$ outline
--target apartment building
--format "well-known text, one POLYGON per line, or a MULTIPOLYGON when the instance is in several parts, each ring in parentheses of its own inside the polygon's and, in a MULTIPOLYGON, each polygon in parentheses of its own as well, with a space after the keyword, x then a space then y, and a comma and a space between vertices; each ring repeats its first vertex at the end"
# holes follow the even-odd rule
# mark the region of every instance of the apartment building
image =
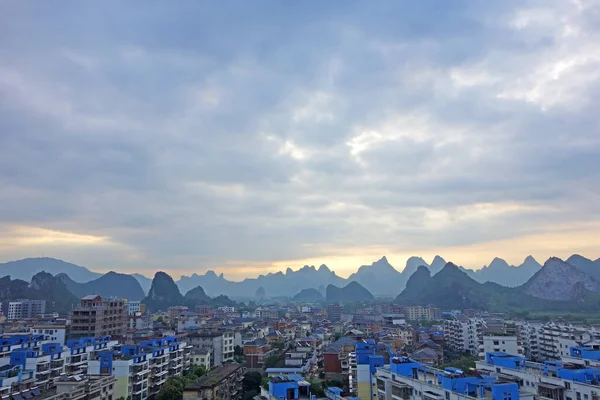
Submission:
POLYGON ((224 362, 233 361, 234 357, 234 348, 235 332, 227 329, 200 329, 191 333, 187 336, 187 340, 194 350, 210 350, 212 366, 221 366, 224 362))
POLYGON ((43 335, 46 340, 63 345, 66 343, 66 336, 67 328, 65 325, 49 324, 44 324, 42 325, 36 325, 30 328, 30 333, 34 335, 43 335))
POLYGON ((258 338, 254 340, 246 343, 245 343, 243 347, 244 361, 244 367, 249 370, 257 370, 262 371, 264 368, 264 363, 267 358, 272 354, 274 354, 274 352, 266 339, 262 338, 258 338))
POLYGON ((195 351, 192 351, 192 365, 196 366, 203 366, 205 369, 207 371, 211 369, 211 352, 208 350, 199 350, 195 351))
MULTIPOLYGON (((43 400, 114 400, 114 384, 117 380, 112 376, 88 375, 74 375, 70 376, 62 376, 49 391, 40 394, 43 400)), ((29 399, 38 397, 33 389, 29 393, 25 392, 21 393, 21 398, 29 399)))
POLYGON ((542 399, 561 400, 565 399, 580 400, 594 400, 599 398, 600 390, 600 369, 591 365, 600 361, 600 350, 584 347, 574 347, 569 350, 569 357, 559 361, 548 361, 541 363, 527 361, 521 357, 504 353, 487 353, 485 360, 476 363, 477 370, 494 377, 498 377, 515 382, 519 385, 521 391, 542 399))
POLYGON ((420 306, 404 307, 404 313, 406 317, 410 320, 437 320, 441 319, 441 311, 439 308, 429 305, 424 307, 420 306))
POLYGON ((3 365, 0 368, 0 397, 3 399, 8 399, 11 393, 15 393, 26 392, 35 386, 34 371, 23 370, 21 366, 3 365))
POLYGON ((342 306, 339 304, 331 304, 327 306, 327 317, 330 321, 335 322, 340 321, 341 319, 342 310, 342 306))
POLYGON ((69 375, 80 375, 88 373, 88 362, 91 360, 96 358, 99 352, 110 350, 118 346, 119 344, 117 340, 113 340, 108 336, 103 337, 84 337, 77 339, 71 339, 67 340, 66 348, 65 367, 65 373, 69 375))
POLYGON ((390 364, 376 369, 370 388, 370 392, 359 398, 363 399, 396 400, 400 399, 409 400, 479 400, 483 399, 496 400, 534 400, 534 395, 520 390, 517 383, 494 376, 466 376, 464 371, 454 368, 448 368, 441 370, 424 365, 406 357, 395 357, 390 360, 390 364))
POLYGON ((22 299, 18 300, 8 302, 7 315, 7 320, 18 320, 29 319, 41 314, 44 314, 46 309, 46 300, 39 300, 22 299))
POLYGON ((523 349, 517 336, 509 335, 484 335, 480 349, 480 358, 484 358, 486 353, 501 352, 517 355, 523 355, 523 349))
POLYGON ((190 369, 190 354, 186 352, 187 346, 174 337, 141 341, 137 346, 120 345, 111 350, 98 352, 95 359, 88 361, 88 370, 90 374, 105 375, 113 375, 116 379, 114 393, 115 398, 124 397, 133 400, 144 400, 154 397, 160 390, 168 378, 172 376, 182 376, 185 370, 190 369))
POLYGON ((483 327, 485 324, 485 320, 478 318, 465 318, 461 319, 444 320, 444 339, 446 347, 458 353, 468 352, 476 356, 479 354, 479 346, 483 339, 483 327))
POLYGON ((130 315, 136 315, 139 313, 143 313, 143 306, 140 301, 126 301, 125 304, 127 308, 127 313, 130 315))
POLYGON ((579 346, 586 343, 600 338, 600 333, 596 326, 575 325, 565 321, 557 322, 553 321, 545 323, 527 321, 518 324, 518 330, 523 346, 523 355, 527 358, 534 361, 559 360, 562 356, 568 356, 570 348, 579 346))
POLYGON ((149 314, 143 315, 139 313, 133 314, 129 314, 127 317, 127 328, 135 330, 143 330, 152 329, 153 325, 152 315, 149 314))
POLYGON ((88 295, 81 299, 79 306, 74 307, 71 313, 71 327, 70 336, 74 338, 82 337, 124 336, 127 329, 127 307, 124 300, 114 299, 104 299, 97 295, 88 295))
POLYGON ((33 376, 35 381, 35 385, 42 388, 46 388, 50 386, 54 380, 58 378, 65 370, 65 356, 63 346, 56 343, 46 343, 41 345, 41 349, 16 349, 11 352, 10 361, 10 366, 20 366, 22 370, 33 371, 33 376))
POLYGON ((244 371, 243 367, 239 364, 232 363, 218 367, 210 371, 195 382, 189 384, 184 388, 183 395, 183 399, 188 400, 238 400, 242 398, 242 383, 244 371))

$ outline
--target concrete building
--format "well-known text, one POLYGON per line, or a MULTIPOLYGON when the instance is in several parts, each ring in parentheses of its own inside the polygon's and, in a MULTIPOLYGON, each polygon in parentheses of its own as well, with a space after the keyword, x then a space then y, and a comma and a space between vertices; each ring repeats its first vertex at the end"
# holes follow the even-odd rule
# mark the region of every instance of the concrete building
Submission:
POLYGON ((114 393, 115 398, 124 397, 133 400, 143 400, 154 397, 160 390, 168 378, 172 376, 182 376, 185 370, 189 369, 191 361, 185 351, 186 344, 173 337, 141 341, 138 346, 119 346, 112 350, 103 351, 98 353, 95 359, 88 362, 88 369, 89 373, 101 375, 113 375, 116 379, 114 393))
POLYGON ((211 353, 210 351, 205 349, 206 350, 202 350, 192 351, 192 365, 196 366, 203 366, 207 372, 211 369, 211 353))
POLYGON ((142 313, 142 305, 140 301, 126 301, 125 304, 127 308, 127 313, 130 315, 137 315, 138 313, 142 313))
POLYGON ((363 400, 367 399, 390 400, 402 399, 407 400, 475 400, 479 399, 500 400, 533 400, 535 396, 519 390, 519 386, 516 382, 507 381, 491 376, 466 376, 464 372, 455 368, 448 368, 441 370, 424 365, 405 357, 393 357, 388 366, 377 368, 371 383, 371 392, 359 397, 363 400))
POLYGON ((261 396, 269 400, 278 400, 285 399, 290 400, 307 399, 311 399, 310 383, 297 375, 289 374, 269 378, 268 391, 261 387, 261 396))
POLYGON ((600 339, 600 333, 596 326, 579 325, 575 325, 565 321, 558 322, 554 321, 543 323, 532 321, 517 323, 518 332, 523 348, 523 355, 530 360, 541 362, 551 360, 559 360, 562 356, 567 356, 571 347, 576 347, 590 341, 600 339))
MULTIPOLYGON (((73 375, 71 376, 64 376, 60 378, 52 389, 42 394, 42 400, 114 400, 114 384, 117 380, 112 376, 88 375, 73 375)), ((29 398, 26 393, 22 393, 24 398, 29 398)), ((33 390, 31 394, 34 395, 33 390)))
POLYGON ((340 321, 341 319, 342 310, 342 306, 339 304, 331 304, 327 306, 327 317, 330 321, 335 322, 340 321))
POLYGON ((66 340, 66 333, 67 327, 64 325, 48 324, 46 325, 36 325, 30 329, 31 334, 36 335, 44 335, 45 339, 51 342, 58 343, 65 346, 66 340))
POLYGON ((152 329, 153 325, 152 315, 148 314, 144 315, 138 312, 137 314, 129 314, 127 317, 127 328, 137 330, 145 330, 152 329))
POLYGON ((444 320, 444 339, 446 347, 458 353, 468 352, 475 356, 479 355, 479 346, 483 339, 483 327, 485 323, 483 319, 479 318, 459 318, 451 320, 444 320))
POLYGON ((211 352, 211 360, 212 366, 219 366, 228 361, 233 361, 234 357, 234 339, 235 335, 234 331, 223 329, 200 329, 189 334, 187 340, 194 350, 207 350, 211 352))
POLYGON ((419 306, 405 307, 404 310, 406 318, 410 320, 437 320, 441 319, 441 311, 440 309, 430 305, 423 307, 424 306, 419 306))
POLYGON ((34 317, 40 314, 44 314, 46 309, 46 300, 37 300, 21 299, 19 300, 11 301, 8 303, 7 316, 7 320, 18 320, 29 319, 34 317))
POLYGON ((480 351, 480 358, 484 358, 486 353, 501 352, 518 355, 523 355, 523 349, 518 340, 517 336, 503 335, 484 335, 483 340, 482 351, 480 351))
POLYGON ((184 389, 183 394, 183 399, 196 400, 238 400, 242 398, 242 391, 243 369, 241 365, 233 363, 215 368, 197 380, 196 382, 188 384, 184 389))
POLYGON ((521 357, 504 353, 487 353, 485 360, 477 362, 477 370, 492 376, 515 382, 519 385, 521 390, 540 399, 562 400, 566 399, 579 400, 592 400, 597 399, 600 392, 600 369, 593 367, 590 363, 600 361, 600 351, 591 348, 581 347, 576 347, 569 350, 570 356, 561 361, 548 361, 541 363, 526 361, 521 357))
POLYGON ((272 354, 274 354, 274 352, 266 339, 262 338, 258 338, 254 340, 246 343, 245 343, 243 347, 244 361, 245 359, 244 366, 245 368, 251 370, 257 370, 262 371, 264 367, 265 360, 272 354))
POLYGON ((90 295, 81 299, 79 306, 73 308, 71 315, 71 325, 70 336, 74 338, 81 337, 125 336, 127 328, 127 308, 123 300, 115 299, 104 299, 97 295, 90 295))

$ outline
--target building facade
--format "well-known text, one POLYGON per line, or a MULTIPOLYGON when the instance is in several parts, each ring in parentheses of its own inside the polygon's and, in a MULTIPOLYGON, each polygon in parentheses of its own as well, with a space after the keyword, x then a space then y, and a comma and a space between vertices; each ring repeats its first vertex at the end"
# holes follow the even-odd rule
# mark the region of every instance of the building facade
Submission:
POLYGON ((18 320, 29 319, 34 317, 40 314, 44 314, 46 309, 46 300, 39 300, 22 299, 18 300, 8 302, 7 315, 7 320, 18 320))
POLYGON ((74 338, 82 337, 124 336, 127 329, 127 308, 124 300, 114 299, 105 299, 96 295, 90 295, 81 299, 79 306, 74 307, 71 313, 71 327, 70 336, 74 338))
POLYGON ((183 395, 183 399, 196 400, 238 400, 242 398, 242 384, 244 369, 240 364, 231 363, 216 368, 210 371, 205 375, 201 377, 195 382, 189 384, 184 388, 183 395))

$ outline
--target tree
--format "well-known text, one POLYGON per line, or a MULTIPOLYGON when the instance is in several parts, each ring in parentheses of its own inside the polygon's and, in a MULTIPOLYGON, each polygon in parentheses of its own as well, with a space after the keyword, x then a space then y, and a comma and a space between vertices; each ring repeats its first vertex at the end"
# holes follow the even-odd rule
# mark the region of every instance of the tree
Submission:
POLYGON ((314 379, 309 379, 311 393, 317 396, 318 397, 325 397, 325 392, 327 388, 326 384, 322 381, 318 381, 314 379))
POLYGON ((194 380, 206 374, 206 369, 204 365, 193 365, 190 372, 188 376, 190 378, 187 380, 194 380))
POLYGON ((260 386, 262 381, 262 374, 259 372, 255 372, 251 371, 245 373, 242 383, 242 387, 244 392, 251 391, 253 390, 257 392, 260 390, 260 386))
POLYGON ((266 368, 270 368, 277 367, 277 365, 279 362, 279 356, 277 355, 271 355, 265 359, 264 364, 266 368))
POLYGON ((235 345, 234 350, 234 355, 243 356, 243 350, 239 345, 235 345))
POLYGON ((157 396, 157 400, 177 400, 182 399, 183 395, 183 390, 186 384, 186 380, 181 377, 176 376, 174 377, 170 377, 165 383, 159 392, 157 396))
POLYGON ((268 390, 269 377, 263 377, 261 381, 261 387, 265 389, 266 390, 268 390))
POLYGON ((252 400, 256 395, 257 397, 258 393, 256 390, 251 390, 249 391, 244 391, 243 398, 243 400, 252 400))

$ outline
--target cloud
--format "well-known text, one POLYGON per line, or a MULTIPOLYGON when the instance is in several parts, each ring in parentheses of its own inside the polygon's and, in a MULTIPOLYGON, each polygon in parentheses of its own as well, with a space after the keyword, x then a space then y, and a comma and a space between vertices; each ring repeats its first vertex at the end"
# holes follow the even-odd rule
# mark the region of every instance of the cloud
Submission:
MULTIPOLYGON (((399 260, 416 252, 433 256, 440 248, 465 266, 480 266, 480 258, 467 254, 472 251, 509 258, 525 251, 515 245, 523 238, 542 238, 552 227, 600 220, 599 128, 596 114, 600 92, 599 1, 509 1, 493 3, 462 0, 449 5, 431 1, 405 3, 383 1, 367 6, 362 2, 281 5, 264 2, 223 4, 187 3, 172 7, 156 3, 141 8, 135 3, 39 5, 26 1, 1 5, 0 24, 0 227, 3 238, 17 237, 12 227, 23 226, 36 231, 73 233, 78 238, 110 238, 111 250, 100 252, 94 242, 64 240, 51 254, 93 267, 134 271, 160 268, 185 273, 221 268, 239 277, 300 260, 332 260, 345 269, 387 252, 399 260)), ((35 245, 21 246, 11 239, 0 250, 0 259, 33 256, 49 248, 35 245)), ((536 245, 537 257, 553 256, 558 238, 572 234, 559 232, 536 245)), ((576 237, 591 237, 591 231, 582 229, 576 237)))

